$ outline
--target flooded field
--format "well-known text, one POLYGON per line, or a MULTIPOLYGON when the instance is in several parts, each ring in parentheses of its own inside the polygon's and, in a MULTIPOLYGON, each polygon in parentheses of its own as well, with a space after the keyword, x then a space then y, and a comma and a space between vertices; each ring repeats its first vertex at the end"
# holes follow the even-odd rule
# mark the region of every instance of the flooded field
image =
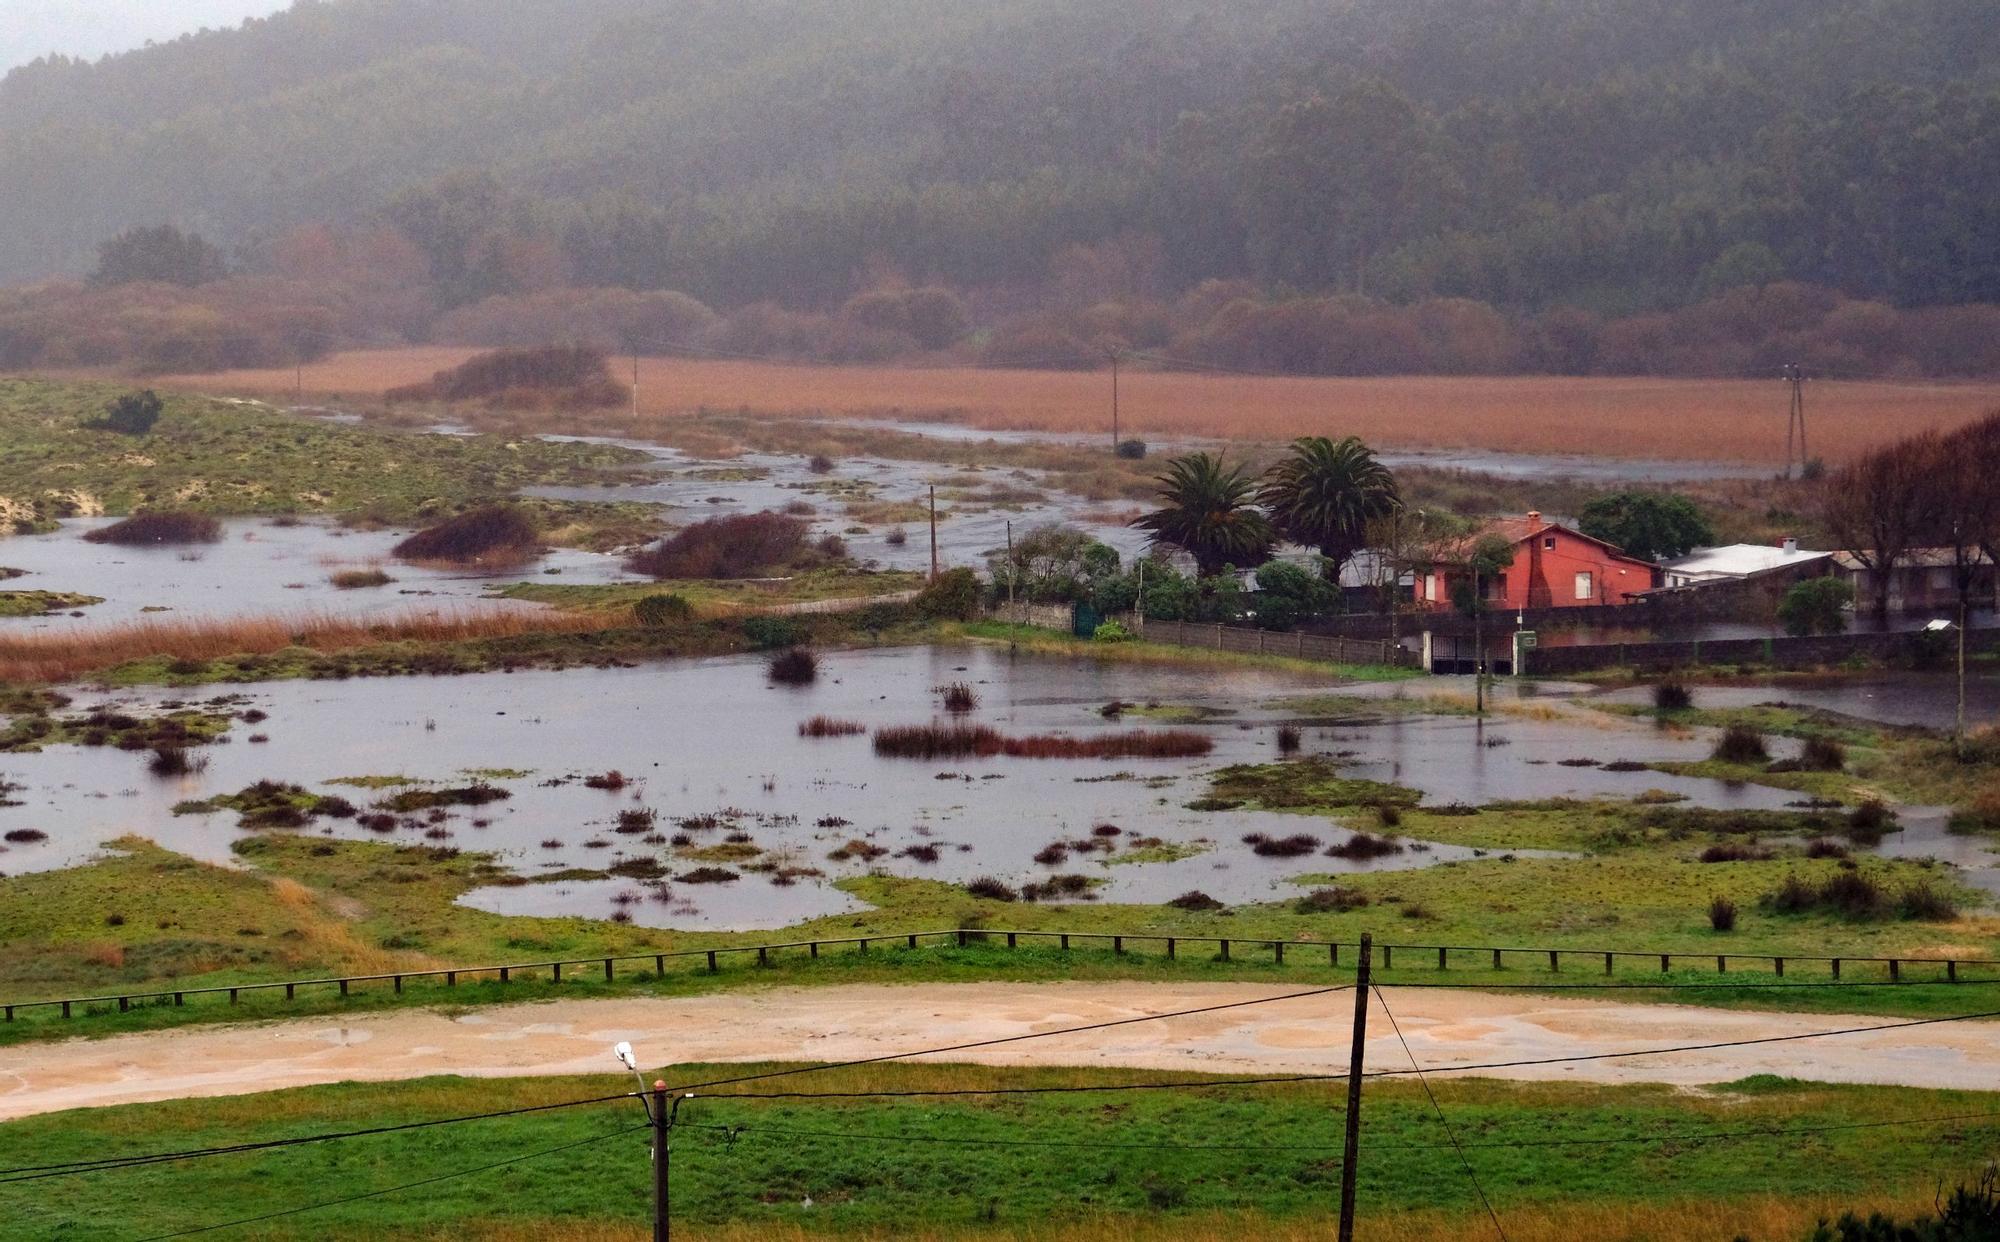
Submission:
MULTIPOLYGON (((1306 753, 1335 756, 1343 774, 1420 789, 1426 805, 1569 796, 1627 798, 1655 788, 1711 808, 1781 808, 1792 795, 1766 787, 1588 765, 1703 758, 1708 742, 1609 717, 1600 724, 1505 714, 1488 720, 1355 709, 1327 717, 1287 705, 1316 687, 1279 674, 1231 673, 1016 655, 998 647, 927 647, 830 654, 815 686, 773 688, 760 658, 711 659, 628 668, 433 679, 284 683, 253 687, 218 710, 268 715, 235 724, 228 743, 198 749, 199 771, 163 778, 148 771, 148 754, 63 746, 0 760, 19 805, 0 811, 0 824, 45 830, 48 841, 11 847, 0 863, 8 873, 76 864, 127 832, 208 860, 225 861, 242 830, 233 811, 176 815, 175 807, 270 779, 352 799, 364 817, 317 821, 303 831, 492 851, 523 883, 493 886, 467 898, 482 908, 513 913, 607 915, 619 910, 650 926, 766 928, 859 907, 831 881, 871 870, 957 882, 992 876, 1013 886, 1063 873, 1089 876, 1102 900, 1160 902, 1195 888, 1229 904, 1295 895, 1300 873, 1424 867, 1473 856, 1471 849, 1411 841, 1404 851, 1373 860, 1259 857, 1241 842, 1244 835, 1310 833, 1335 846, 1351 834, 1327 821, 1249 810, 1192 811, 1217 767, 1276 759, 1276 724, 1299 723, 1306 753), (1133 714, 1112 722, 1098 711, 1108 701, 1165 704, 1215 743, 1201 759, 1052 760, 1002 757, 928 761, 877 757, 867 735, 802 738, 799 723, 822 714, 873 727, 928 722, 938 714, 938 687, 968 681, 980 700, 969 718, 1011 734, 1169 727, 1133 714), (365 817, 395 794, 476 783, 507 791, 505 799, 403 815, 372 829, 365 817), (667 878, 665 901, 644 883, 603 873, 632 860, 653 860, 675 878, 707 864, 735 877, 708 884, 667 878), (611 790, 585 783, 615 770, 624 782, 611 790), (1036 862, 1049 845, 1067 843, 1060 861, 1036 862), (1077 849, 1076 842, 1109 838, 1109 852, 1077 849)), ((168 692, 80 696, 77 705, 159 706, 168 692)), ((1431 682, 1365 688, 1387 698, 1431 682)))

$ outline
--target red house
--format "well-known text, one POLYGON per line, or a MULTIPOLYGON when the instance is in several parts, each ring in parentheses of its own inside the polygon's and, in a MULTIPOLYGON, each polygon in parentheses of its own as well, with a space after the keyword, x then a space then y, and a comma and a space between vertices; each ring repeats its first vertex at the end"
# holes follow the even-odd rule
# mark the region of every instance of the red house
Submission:
MULTIPOLYGON (((1660 569, 1654 563, 1625 555, 1617 547, 1545 519, 1533 510, 1523 518, 1494 519, 1461 545, 1468 550, 1476 539, 1498 533, 1515 547, 1513 564, 1485 581, 1485 597, 1491 609, 1510 610, 1621 604, 1657 586, 1660 569)), ((1440 611, 1454 607, 1454 587, 1468 580, 1469 572, 1463 565, 1443 560, 1417 576, 1415 590, 1417 605, 1440 611)))

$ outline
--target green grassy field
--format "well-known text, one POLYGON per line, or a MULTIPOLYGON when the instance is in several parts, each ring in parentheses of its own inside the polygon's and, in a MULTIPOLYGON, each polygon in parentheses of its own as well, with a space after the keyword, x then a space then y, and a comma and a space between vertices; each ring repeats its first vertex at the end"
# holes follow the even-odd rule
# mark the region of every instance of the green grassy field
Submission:
MULTIPOLYGON (((930 1098, 753 1101, 702 1092, 679 1108, 670 1165, 676 1237, 1020 1236, 1187 1237, 1232 1212, 1249 1238, 1305 1226, 1323 1230, 1337 1198, 1344 1097, 1338 1083, 930 1098)), ((1756 1232, 1759 1242, 1792 1239, 1821 1210, 1908 1203, 1974 1172, 2000 1142, 2000 1100, 1989 1094, 1806 1084, 1762 1078, 1692 1094, 1668 1088, 1439 1080, 1436 1102, 1510 1235, 1543 1238, 1547 1219, 1596 1219, 1591 1237, 1719 1238, 1779 1218, 1786 1232, 1756 1232), (1679 1232, 1612 1234, 1603 1223, 1675 1220, 1679 1232), (1767 1196, 1782 1196, 1792 1211, 1773 1214, 1767 1196)), ((0 1186, 0 1238, 144 1237, 441 1179, 432 1184, 261 1222, 261 1238, 494 1237, 624 1237, 644 1227, 649 1207, 648 1138, 636 1100, 499 1119, 0 1186), (452 1173, 534 1156, 466 1177, 452 1173)), ((610 1072, 585 1078, 473 1080, 441 1078, 380 1085, 355 1084, 54 1114, 0 1125, 0 1168, 292 1138, 602 1096, 628 1089, 631 1079, 610 1072)), ((1366 1087, 1358 1186, 1366 1237, 1471 1236, 1485 1225, 1477 1196, 1420 1084, 1384 1079, 1366 1087)), ((1200 1076, 1114 1070, 1020 1070, 941 1065, 876 1067, 793 1076, 771 1086, 802 1091, 908 1091, 1202 1082, 1200 1076)), ((658 1072, 670 1083, 698 1082, 777 1066, 674 1066, 658 1072)))

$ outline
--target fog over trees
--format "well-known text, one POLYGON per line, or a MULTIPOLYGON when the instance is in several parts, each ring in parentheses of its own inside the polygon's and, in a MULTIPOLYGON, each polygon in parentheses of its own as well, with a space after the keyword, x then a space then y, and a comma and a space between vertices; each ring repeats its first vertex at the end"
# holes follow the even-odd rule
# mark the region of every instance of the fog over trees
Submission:
MULTIPOLYGON (((431 339, 453 313, 508 298, 448 325, 469 343, 514 343, 516 315, 609 345, 651 332, 609 291, 671 292, 688 300, 659 308, 714 347, 842 359, 942 349, 977 334, 982 359, 1097 365, 1105 343, 1230 366, 1305 372, 1478 371, 1737 373, 1800 355, 1830 374, 1989 374, 2000 291, 2000 44, 1987 0, 1606 0, 1556 5, 1520 0, 1250 0, 1219 6, 1203 0, 520 0, 499 21, 484 0, 304 0, 272 18, 92 64, 50 59, 14 70, 0 90, 0 280, 83 277, 115 235, 170 224, 222 248, 244 290, 170 294, 156 317, 239 326, 296 317, 289 341, 431 339), (926 289, 927 310, 853 299, 926 289)), ((58 322, 74 337, 100 306, 0 303, 0 354, 39 359, 58 322)))

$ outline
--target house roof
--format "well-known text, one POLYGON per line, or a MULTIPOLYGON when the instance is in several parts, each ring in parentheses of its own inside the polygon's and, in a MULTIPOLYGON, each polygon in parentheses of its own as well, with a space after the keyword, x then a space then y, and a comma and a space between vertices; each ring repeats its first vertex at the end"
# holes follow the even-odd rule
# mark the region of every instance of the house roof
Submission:
POLYGON ((1562 523, 1546 520, 1539 512, 1531 512, 1525 516, 1492 518, 1482 524, 1460 544, 1461 555, 1468 554, 1473 544, 1482 537, 1495 534, 1517 545, 1550 531, 1560 531, 1568 537, 1594 545, 1604 550, 1610 557, 1652 569, 1653 563, 1631 555, 1609 542, 1586 534, 1562 523))
MULTIPOLYGON (((1952 548, 1913 548, 1905 551, 1895 562, 1898 569, 1916 568, 1951 568, 1956 566, 1956 555, 1952 548)), ((1853 551, 1839 551, 1831 554, 1838 565, 1849 571, 1869 568, 1853 551)), ((1983 553, 1975 551, 1970 558, 1971 564, 1984 565, 1991 563, 1983 553)))
POLYGON ((1835 555, 1831 552, 1792 549, 1760 544, 1734 544, 1696 550, 1688 555, 1664 563, 1665 570, 1671 574, 1730 577, 1745 577, 1785 567, 1813 562, 1835 555))

